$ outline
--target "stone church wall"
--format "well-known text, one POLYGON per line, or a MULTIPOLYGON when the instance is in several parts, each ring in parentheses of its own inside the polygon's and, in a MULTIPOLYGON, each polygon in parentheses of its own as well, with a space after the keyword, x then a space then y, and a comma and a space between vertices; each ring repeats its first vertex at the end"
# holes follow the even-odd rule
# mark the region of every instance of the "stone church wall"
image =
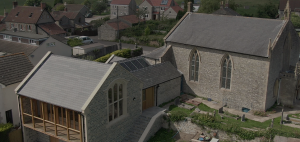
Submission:
POLYGON ((202 97, 206 97, 225 104, 230 108, 240 110, 244 107, 254 110, 265 110, 266 93, 268 68, 269 66, 268 58, 259 57, 228 52, 216 50, 193 46, 184 45, 176 43, 167 43, 172 46, 174 57, 174 65, 177 69, 183 73, 183 92, 195 94, 202 97), (233 64, 231 83, 231 89, 224 89, 220 87, 221 64, 221 60, 225 54, 230 54, 233 64), (192 49, 196 48, 199 51, 200 55, 199 78, 199 82, 193 82, 188 80, 189 72, 189 56, 192 49))

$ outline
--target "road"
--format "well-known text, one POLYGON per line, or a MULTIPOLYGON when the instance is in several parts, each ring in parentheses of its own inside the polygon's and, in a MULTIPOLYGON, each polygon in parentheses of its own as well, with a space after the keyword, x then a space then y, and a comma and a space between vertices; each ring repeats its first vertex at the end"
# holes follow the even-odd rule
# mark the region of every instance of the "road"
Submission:
MULTIPOLYGON (((99 40, 97 36, 90 36, 90 38, 92 38, 94 42, 95 43, 99 43, 107 45, 112 45, 117 43, 119 42, 113 42, 109 41, 99 40)), ((154 50, 154 49, 158 49, 156 47, 152 47, 140 45, 138 45, 138 47, 142 47, 143 49, 143 53, 146 54, 154 50)), ((125 49, 123 48, 128 49, 134 49, 135 47, 135 45, 133 44, 122 43, 122 48, 125 49)))

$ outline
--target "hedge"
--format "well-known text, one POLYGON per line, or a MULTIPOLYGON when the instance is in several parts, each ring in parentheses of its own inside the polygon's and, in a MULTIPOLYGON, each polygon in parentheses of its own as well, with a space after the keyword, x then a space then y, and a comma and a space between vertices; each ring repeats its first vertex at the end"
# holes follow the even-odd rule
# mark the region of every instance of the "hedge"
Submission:
POLYGON ((9 140, 8 133, 12 130, 10 129, 14 126, 10 123, 5 123, 7 124, 0 124, 0 142, 8 142, 9 140))
POLYGON ((113 52, 99 58, 93 61, 105 63, 110 57, 112 54, 113 54, 120 57, 126 58, 130 58, 131 56, 131 50, 129 49, 124 49, 120 50, 117 50, 113 52))

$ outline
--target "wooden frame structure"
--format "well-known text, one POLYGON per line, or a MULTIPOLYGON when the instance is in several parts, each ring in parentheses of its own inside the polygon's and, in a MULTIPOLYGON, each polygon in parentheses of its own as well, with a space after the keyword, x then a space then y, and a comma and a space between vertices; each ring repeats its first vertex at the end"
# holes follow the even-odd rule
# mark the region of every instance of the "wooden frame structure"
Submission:
POLYGON ((82 135, 82 131, 81 116, 79 112, 50 104, 30 98, 22 96, 20 96, 20 105, 22 121, 23 126, 33 129, 53 137, 66 141, 82 142, 83 140, 82 135))

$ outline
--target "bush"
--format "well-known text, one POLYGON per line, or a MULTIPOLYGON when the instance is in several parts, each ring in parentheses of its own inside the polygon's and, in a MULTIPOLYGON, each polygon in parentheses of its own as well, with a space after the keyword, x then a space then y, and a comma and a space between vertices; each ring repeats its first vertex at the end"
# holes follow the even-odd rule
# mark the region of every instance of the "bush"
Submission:
POLYGON ((143 54, 143 48, 141 47, 139 47, 135 49, 131 52, 133 52, 132 55, 134 57, 139 56, 143 54))
POLYGON ((124 49, 120 50, 117 50, 113 52, 99 58, 94 61, 99 62, 105 63, 108 59, 109 59, 112 54, 116 54, 114 55, 125 58, 130 58, 131 56, 131 49, 124 49))
POLYGON ((83 41, 77 38, 72 38, 74 39, 69 39, 67 43, 69 46, 73 47, 83 45, 82 42, 83 41))
POLYGON ((110 17, 108 16, 106 17, 104 17, 103 20, 106 21, 110 20, 110 17))
POLYGON ((253 111, 253 114, 257 116, 267 117, 268 116, 266 112, 264 111, 253 111))
POLYGON ((0 124, 0 142, 5 142, 9 141, 8 134, 11 130, 11 128, 14 126, 10 123, 5 123, 7 124, 0 124))
POLYGON ((64 11, 65 6, 63 4, 58 6, 54 9, 57 11, 64 11))
POLYGON ((151 30, 150 29, 148 25, 147 28, 145 30, 145 34, 146 36, 150 35, 151 30))
POLYGON ((181 110, 177 110, 179 111, 175 111, 171 113, 169 117, 172 122, 177 122, 183 120, 185 120, 185 117, 187 117, 186 112, 185 112, 181 110))

